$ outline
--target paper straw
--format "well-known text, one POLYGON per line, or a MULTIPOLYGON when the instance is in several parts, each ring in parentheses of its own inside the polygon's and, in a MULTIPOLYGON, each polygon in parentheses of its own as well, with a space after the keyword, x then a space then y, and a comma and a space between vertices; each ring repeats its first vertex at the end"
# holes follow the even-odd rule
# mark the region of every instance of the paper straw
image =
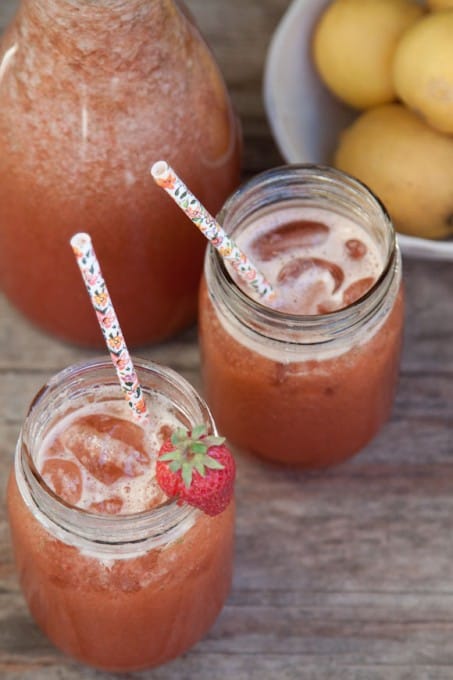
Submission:
POLYGON ((252 287, 263 301, 272 301, 275 297, 275 293, 271 285, 248 257, 226 233, 222 227, 191 192, 166 161, 155 162, 151 169, 151 174, 157 185, 164 189, 218 251, 224 260, 228 261, 240 277, 247 285, 252 287))
POLYGON ((128 350, 104 279, 89 235, 85 233, 77 233, 72 237, 70 242, 89 295, 90 300, 95 311, 103 335, 117 374, 119 382, 135 418, 139 421, 147 421, 148 413, 140 384, 131 358, 128 350))

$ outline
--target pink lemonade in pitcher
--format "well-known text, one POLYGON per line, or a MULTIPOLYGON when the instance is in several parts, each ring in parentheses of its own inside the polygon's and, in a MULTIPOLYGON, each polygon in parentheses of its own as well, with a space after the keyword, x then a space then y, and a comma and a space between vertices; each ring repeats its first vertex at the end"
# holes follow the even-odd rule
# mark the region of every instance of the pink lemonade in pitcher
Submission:
POLYGON ((403 300, 401 286, 401 262, 392 226, 382 206, 364 186, 342 173, 318 166, 287 166, 258 175, 228 200, 218 220, 275 289, 275 300, 265 303, 224 265, 211 248, 207 254, 204 280, 200 294, 200 339, 205 396, 220 429, 239 448, 270 460, 307 467, 321 467, 340 462, 366 446, 390 415, 397 381, 403 324, 403 300))
POLYGON ((198 288, 206 243, 174 206, 151 183, 148 170, 152 161, 165 154, 190 182, 203 201, 215 212, 240 181, 241 133, 222 74, 187 10, 174 0, 17 0, 18 11, 0 40, 0 288, 15 306, 43 329, 63 339, 90 346, 103 346, 96 323, 83 291, 67 243, 74 230, 83 229, 90 233, 99 252, 129 346, 138 346, 161 341, 195 322, 198 288))
POLYGON ((231 584, 234 514, 234 502, 214 517, 186 504, 169 499, 156 482, 156 457, 162 445, 177 428, 204 424, 208 431, 216 431, 208 410, 194 390, 182 378, 170 370, 150 364, 136 364, 151 417, 144 425, 132 421, 129 407, 119 393, 112 367, 106 362, 91 362, 68 369, 55 377, 36 398, 25 423, 17 448, 15 466, 9 482, 8 508, 16 562, 22 589, 34 619, 56 646, 86 664, 110 671, 129 671, 159 665, 185 652, 207 632, 221 610, 231 584))

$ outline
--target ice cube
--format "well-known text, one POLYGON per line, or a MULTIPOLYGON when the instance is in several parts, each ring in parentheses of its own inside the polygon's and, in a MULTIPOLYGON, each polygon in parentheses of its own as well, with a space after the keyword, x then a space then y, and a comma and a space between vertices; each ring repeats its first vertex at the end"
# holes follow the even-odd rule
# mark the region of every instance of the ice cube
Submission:
POLYGON ((346 288, 343 294, 343 300, 344 306, 350 305, 356 301, 360 298, 371 288, 375 281, 374 277, 367 277, 355 281, 346 288))
POLYGON ((362 259, 366 255, 367 251, 367 247, 363 242, 358 239, 349 239, 345 244, 346 249, 349 256, 353 259, 362 259))
POLYGON ((342 268, 334 263, 320 258, 293 258, 282 267, 277 278, 278 283, 287 283, 295 280, 304 274, 310 272, 310 279, 312 283, 316 279, 323 280, 323 275, 327 272, 333 280, 333 288, 332 293, 336 292, 344 281, 344 274, 342 268))
POLYGON ((123 501, 119 496, 115 496, 103 500, 103 501, 91 503, 88 509, 92 512, 102 514, 119 514, 123 506, 123 501))
POLYGON ((328 226, 320 222, 304 220, 290 222, 261 235, 254 239, 251 245, 251 249, 257 257, 264 261, 272 260, 274 258, 283 253, 324 243, 328 237, 330 231, 328 226))
POLYGON ((317 313, 320 315, 331 313, 338 310, 341 306, 337 301, 327 299, 320 302, 317 306, 317 313))
POLYGON ((148 500, 146 505, 146 509, 150 510, 165 504, 168 500, 168 499, 164 492, 159 488, 154 485, 149 488, 147 495, 148 500))
POLYGON ((42 467, 41 474, 44 480, 59 497, 71 505, 75 505, 79 502, 82 492, 82 478, 81 471, 77 464, 74 462, 57 458, 48 458, 42 467))
POLYGON ((158 432, 158 437, 161 444, 161 445, 165 442, 170 439, 174 431, 174 428, 168 424, 163 424, 160 428, 158 432))
POLYGON ((45 454, 45 458, 60 458, 60 457, 64 458, 64 447, 58 436, 49 446, 46 450, 45 454))
POLYGON ((78 420, 79 424, 88 425, 95 428, 98 432, 108 434, 112 437, 118 439, 140 451, 146 456, 146 452, 144 442, 144 431, 139 425, 131 421, 105 414, 98 414, 83 417, 78 420))
POLYGON ((149 462, 149 457, 145 452, 118 439, 105 432, 101 432, 96 428, 85 423, 77 422, 66 429, 60 437, 63 444, 94 477, 106 485, 110 485, 122 477, 136 477, 142 475, 149 462))

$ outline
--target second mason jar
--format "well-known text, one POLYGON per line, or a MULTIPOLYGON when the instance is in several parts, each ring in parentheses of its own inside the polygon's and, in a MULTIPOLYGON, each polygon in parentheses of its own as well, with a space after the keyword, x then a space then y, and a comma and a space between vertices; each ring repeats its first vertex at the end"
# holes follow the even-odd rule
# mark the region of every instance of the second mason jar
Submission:
POLYGON ((218 218, 229 235, 249 249, 248 255, 273 274, 277 297, 288 298, 288 305, 267 306, 249 296, 234 279, 212 246, 207 250, 205 274, 200 293, 200 336, 205 396, 221 431, 239 448, 269 460, 306 467, 323 467, 345 460, 366 446, 391 414, 398 374, 403 326, 403 298, 401 280, 401 260, 393 227, 384 207, 364 185, 339 171, 320 166, 286 166, 262 173, 241 187, 226 204, 218 218), (373 276, 365 276, 359 263, 367 249, 373 276), (299 313, 297 295, 309 301, 299 313))

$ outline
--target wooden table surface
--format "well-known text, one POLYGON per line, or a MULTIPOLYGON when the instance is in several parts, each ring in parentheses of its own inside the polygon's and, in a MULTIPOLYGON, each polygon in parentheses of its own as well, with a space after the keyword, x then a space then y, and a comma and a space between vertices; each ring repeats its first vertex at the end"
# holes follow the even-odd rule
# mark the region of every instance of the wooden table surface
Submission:
MULTIPOLYGON (((352 461, 326 472, 303 474, 239 457, 236 565, 233 588, 222 614, 208 636, 186 656, 155 671, 143 672, 132 677, 156 680, 299 680, 378 680, 435 680, 453 677, 453 266, 405 259, 404 268, 407 296, 406 337, 399 388, 392 420, 372 444, 352 461)), ((0 679, 5 680, 104 680, 112 676, 86 669, 59 654, 35 627, 24 604, 13 569, 4 502, 6 479, 20 425, 31 397, 50 375, 76 360, 94 354, 57 342, 30 326, 0 295, 0 679)), ((270 36, 289 0, 189 0, 188 4, 217 55, 243 123, 245 135, 245 171, 249 174, 281 162, 265 121, 261 97, 261 73, 270 36)), ((196 329, 192 329, 172 341, 143 351, 139 354, 171 365, 201 390, 196 329)), ((0 29, 5 26, 19 0, 0 0, 0 29)))

